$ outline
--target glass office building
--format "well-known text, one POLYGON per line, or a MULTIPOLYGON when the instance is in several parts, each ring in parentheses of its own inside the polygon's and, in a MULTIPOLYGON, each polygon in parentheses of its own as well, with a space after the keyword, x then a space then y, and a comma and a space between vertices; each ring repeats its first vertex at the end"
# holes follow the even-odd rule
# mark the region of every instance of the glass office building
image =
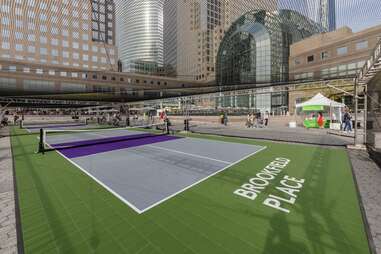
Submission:
POLYGON ((119 52, 119 58, 122 64, 122 71, 127 72, 135 72, 142 73, 142 70, 137 70, 136 67, 141 65, 136 63, 148 62, 151 63, 156 63, 161 67, 163 64, 163 4, 164 0, 116 0, 116 20, 117 44, 119 52))
MULTIPOLYGON (((288 82, 289 74, 289 65, 290 45, 293 43, 323 31, 322 27, 316 23, 295 11, 287 10, 283 10, 272 12, 256 10, 247 13, 234 22, 223 38, 218 52, 216 70, 217 84, 221 85, 222 91, 226 86, 234 85, 238 87, 241 85, 250 84, 256 87, 260 87, 272 83, 288 82)), ((287 100, 284 99, 284 95, 277 93, 276 96, 282 98, 282 103, 274 103, 279 107, 287 106, 287 100)), ((262 110, 272 110, 272 103, 269 101, 266 106, 262 106, 262 110)), ((261 97, 266 96, 262 93, 261 97)), ((263 102, 260 104, 267 104, 263 102)))
POLYGON ((288 63, 289 59, 289 48, 292 43, 296 42, 322 31, 321 27, 309 19, 294 11, 286 10, 282 10, 278 12, 254 11, 246 13, 233 24, 226 34, 220 46, 217 59, 217 83, 221 85, 254 84, 281 82, 287 81, 289 73, 288 63))
POLYGON ((309 18, 319 24, 328 31, 332 31, 336 30, 336 0, 279 0, 278 5, 279 9, 287 9, 296 11, 305 16, 309 18))
POLYGON ((103 42, 109 44, 114 44, 115 30, 115 4, 113 0, 93 0, 91 8, 92 8, 92 41, 103 42))
POLYGON ((329 31, 334 31, 336 28, 336 11, 335 0, 321 0, 321 2, 319 12, 320 24, 329 31))

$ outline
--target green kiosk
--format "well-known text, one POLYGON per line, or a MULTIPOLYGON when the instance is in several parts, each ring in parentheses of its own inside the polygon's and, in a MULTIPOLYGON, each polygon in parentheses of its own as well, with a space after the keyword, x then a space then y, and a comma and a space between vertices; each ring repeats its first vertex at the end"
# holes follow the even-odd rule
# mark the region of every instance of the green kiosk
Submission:
POLYGON ((340 128, 340 122, 342 118, 342 109, 345 108, 345 104, 340 103, 329 99, 321 94, 319 93, 313 97, 309 100, 305 102, 296 105, 297 113, 304 116, 303 126, 307 128, 320 128, 317 122, 318 114, 321 112, 324 118, 324 128, 334 128, 332 129, 340 128))

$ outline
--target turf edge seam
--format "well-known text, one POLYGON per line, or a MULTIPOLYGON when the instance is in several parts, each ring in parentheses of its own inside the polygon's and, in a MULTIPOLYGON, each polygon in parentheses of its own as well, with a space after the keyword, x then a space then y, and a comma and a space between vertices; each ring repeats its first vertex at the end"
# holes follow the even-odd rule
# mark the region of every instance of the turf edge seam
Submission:
MULTIPOLYGON (((12 161, 13 181, 14 192, 15 210, 16 233, 17 237, 17 244, 18 254, 23 254, 25 253, 24 248, 23 236, 22 232, 21 217, 19 202, 18 196, 16 175, 14 155, 13 151, 14 152, 12 140, 12 136, 9 136, 9 140, 10 144, 12 161)), ((9 128, 9 132, 11 131, 9 128)))
POLYGON ((356 176, 352 162, 352 160, 348 149, 346 149, 346 151, 350 164, 352 176, 354 183, 358 199, 359 205, 366 234, 368 242, 368 247, 371 254, 377 254, 376 248, 374 243, 369 224, 364 207, 357 180, 356 176))

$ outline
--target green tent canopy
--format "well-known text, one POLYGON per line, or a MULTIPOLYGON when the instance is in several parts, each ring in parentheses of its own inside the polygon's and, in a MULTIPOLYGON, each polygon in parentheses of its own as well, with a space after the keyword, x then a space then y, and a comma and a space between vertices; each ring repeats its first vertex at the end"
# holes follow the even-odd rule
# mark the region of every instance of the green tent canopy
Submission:
POLYGON ((324 106, 318 105, 312 105, 310 106, 306 106, 302 107, 302 111, 322 111, 324 110, 324 106))

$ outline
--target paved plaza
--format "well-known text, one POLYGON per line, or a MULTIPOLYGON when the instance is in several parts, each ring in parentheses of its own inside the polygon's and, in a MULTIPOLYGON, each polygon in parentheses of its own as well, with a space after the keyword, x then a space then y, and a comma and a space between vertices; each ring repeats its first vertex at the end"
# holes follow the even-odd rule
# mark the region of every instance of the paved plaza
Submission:
POLYGON ((8 129, 0 129, 0 254, 6 254, 17 253, 17 237, 16 230, 15 207, 13 178, 12 163, 12 156, 9 137, 1 137, 3 134, 8 132, 8 129))
POLYGON ((371 234, 373 238, 374 244, 378 254, 381 253, 381 183, 381 171, 379 167, 370 159, 368 153, 364 151, 358 150, 349 150, 349 155, 352 162, 353 168, 359 188, 360 194, 365 211, 366 215, 369 225, 371 234))

